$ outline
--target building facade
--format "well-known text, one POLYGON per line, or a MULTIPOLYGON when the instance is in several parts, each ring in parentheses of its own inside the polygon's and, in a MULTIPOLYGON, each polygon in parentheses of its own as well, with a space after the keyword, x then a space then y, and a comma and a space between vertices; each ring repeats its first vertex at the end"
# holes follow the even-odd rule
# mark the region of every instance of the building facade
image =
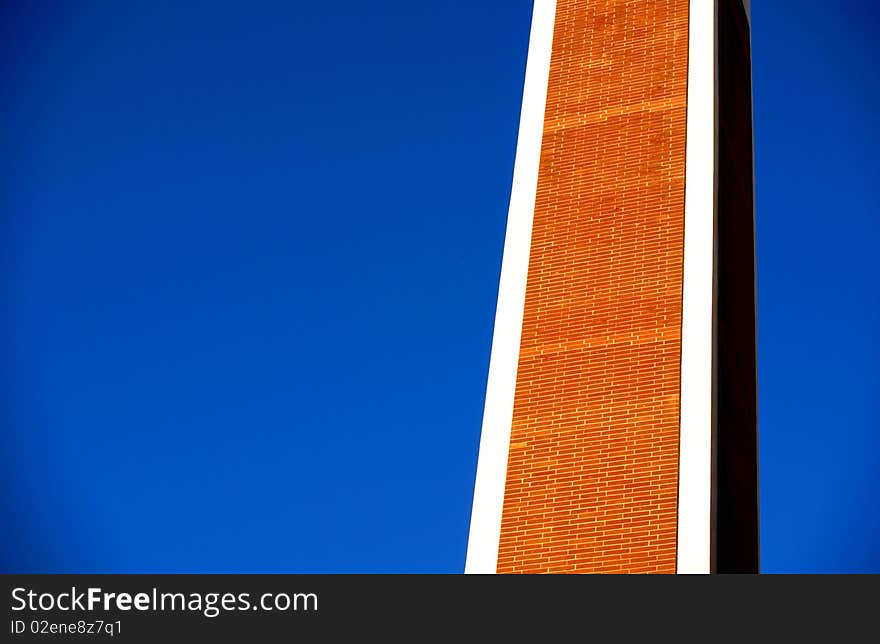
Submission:
POLYGON ((749 5, 741 0, 535 0, 467 554, 466 573, 667 573, 758 572, 757 418, 752 117, 749 5))

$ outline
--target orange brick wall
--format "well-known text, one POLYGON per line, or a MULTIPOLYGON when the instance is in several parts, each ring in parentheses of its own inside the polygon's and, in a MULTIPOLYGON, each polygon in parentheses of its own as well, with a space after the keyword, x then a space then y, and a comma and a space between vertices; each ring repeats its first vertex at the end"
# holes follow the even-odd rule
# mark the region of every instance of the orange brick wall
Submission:
POLYGON ((559 0, 556 16, 520 352, 497 572, 675 572, 687 66, 688 0, 559 0))

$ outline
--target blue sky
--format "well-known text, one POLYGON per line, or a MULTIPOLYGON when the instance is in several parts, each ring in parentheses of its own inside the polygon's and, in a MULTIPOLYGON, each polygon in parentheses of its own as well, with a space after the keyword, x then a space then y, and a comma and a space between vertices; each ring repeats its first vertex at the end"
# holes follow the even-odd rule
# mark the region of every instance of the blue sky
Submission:
MULTIPOLYGON (((0 242, 2 246, 2 433, 0 437, 0 570, 11 572, 459 572, 463 566, 531 11, 529 1, 151 2, 4 3, 0 9, 0 242)), ((869 2, 756 2, 753 11, 758 241, 762 557, 764 571, 880 571, 880 409, 878 405, 878 169, 877 6, 869 2)))

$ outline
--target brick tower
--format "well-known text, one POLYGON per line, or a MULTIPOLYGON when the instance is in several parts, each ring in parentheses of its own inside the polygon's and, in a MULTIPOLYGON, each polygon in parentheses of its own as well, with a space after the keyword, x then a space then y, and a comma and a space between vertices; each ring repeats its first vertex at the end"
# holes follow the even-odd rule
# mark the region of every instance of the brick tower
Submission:
POLYGON ((757 424, 752 119, 749 3, 742 0, 535 0, 520 125, 498 300, 466 565, 472 573, 667 573, 758 572, 757 424))

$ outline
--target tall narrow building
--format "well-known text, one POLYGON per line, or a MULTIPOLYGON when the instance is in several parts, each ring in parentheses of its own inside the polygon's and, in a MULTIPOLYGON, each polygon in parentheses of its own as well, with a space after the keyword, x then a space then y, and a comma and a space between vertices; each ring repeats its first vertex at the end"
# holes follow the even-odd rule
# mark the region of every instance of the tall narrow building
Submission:
POLYGON ((520 125, 479 454, 466 567, 470 573, 693 573, 758 571, 757 420, 752 117, 749 2, 741 0, 535 0, 520 125))

